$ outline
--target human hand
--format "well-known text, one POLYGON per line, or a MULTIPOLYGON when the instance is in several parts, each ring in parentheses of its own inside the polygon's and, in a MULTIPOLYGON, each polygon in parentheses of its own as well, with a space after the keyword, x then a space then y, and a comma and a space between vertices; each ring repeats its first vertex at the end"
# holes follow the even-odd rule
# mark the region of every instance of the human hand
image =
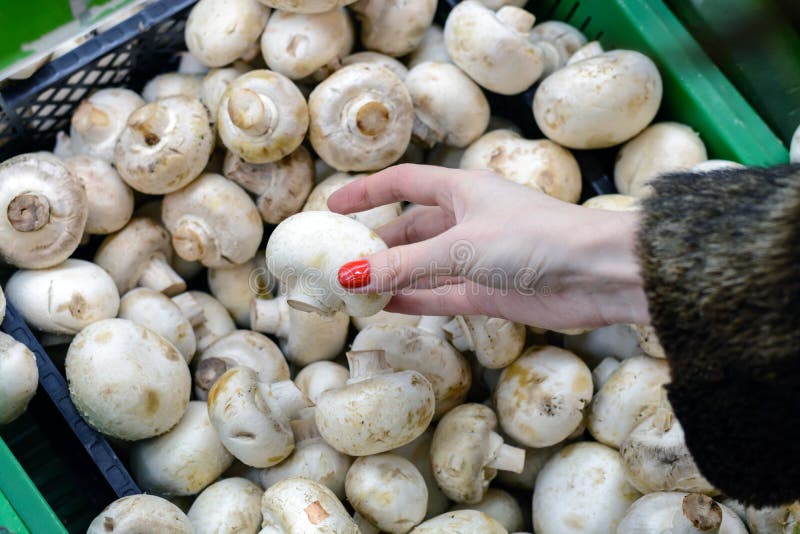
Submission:
POLYGON ((637 213, 596 210, 565 203, 530 188, 513 183, 491 172, 456 170, 436 167, 406 164, 392 167, 357 181, 335 192, 328 200, 330 210, 341 213, 351 213, 399 201, 410 201, 418 205, 376 231, 390 248, 362 260, 346 264, 339 272, 340 283, 354 293, 392 292, 394 296, 385 310, 403 313, 430 315, 488 315, 549 329, 568 329, 622 323, 648 324, 646 299, 635 253, 637 213))

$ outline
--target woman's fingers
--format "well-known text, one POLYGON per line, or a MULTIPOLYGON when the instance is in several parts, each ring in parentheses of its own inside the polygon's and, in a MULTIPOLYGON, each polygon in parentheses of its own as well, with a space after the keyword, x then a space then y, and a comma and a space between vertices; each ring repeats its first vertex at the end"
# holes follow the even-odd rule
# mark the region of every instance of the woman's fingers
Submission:
POLYGON ((489 313, 485 310, 485 305, 490 304, 490 299, 477 299, 469 293, 476 291, 474 284, 464 282, 451 285, 445 285, 430 289, 421 289, 405 290, 393 296, 384 310, 397 313, 427 315, 484 315, 489 313), (483 303, 480 307, 476 305, 477 300, 483 303))
POLYGON ((424 241, 445 231, 452 227, 455 222, 451 214, 439 207, 416 206, 374 231, 391 247, 424 241))

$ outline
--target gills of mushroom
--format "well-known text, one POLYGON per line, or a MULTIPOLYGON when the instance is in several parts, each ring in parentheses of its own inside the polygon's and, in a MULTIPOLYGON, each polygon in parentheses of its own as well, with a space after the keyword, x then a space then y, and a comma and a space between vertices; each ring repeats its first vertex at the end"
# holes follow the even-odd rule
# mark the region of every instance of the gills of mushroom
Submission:
POLYGON ((505 319, 482 316, 457 316, 443 327, 443 328, 453 346, 460 351, 473 351, 478 361, 483 367, 494 369, 507 367, 522 354, 527 333, 524 326, 505 319))
POLYGON ((423 0, 415 2, 394 2, 387 0, 360 0, 351 6, 361 24, 361 40, 366 48, 395 57, 404 56, 412 51, 421 43, 426 31, 432 24, 437 5, 436 0, 423 0))
POLYGON ((357 63, 370 63, 379 65, 384 67, 391 71, 403 81, 408 74, 409 70, 405 65, 396 59, 387 55, 372 51, 363 51, 348 55, 341 60, 342 67, 357 63))
POLYGON ((115 146, 120 135, 126 126, 128 118, 134 111, 144 105, 145 101, 136 93, 127 89, 117 88, 99 90, 81 102, 71 118, 70 139, 70 151, 76 155, 87 155, 97 157, 109 162, 113 162, 115 146))
POLYGON ((409 54, 407 64, 409 69, 412 69, 421 63, 430 61, 441 62, 451 62, 447 50, 444 39, 444 32, 440 26, 433 24, 426 31, 419 45, 409 54))
POLYGON ((482 534, 508 534, 508 531, 496 520, 483 512, 472 510, 459 510, 441 514, 422 523, 412 530, 410 534, 442 534, 452 532, 479 532, 482 534))
POLYGON ((340 310, 352 316, 369 316, 383 309, 390 299, 389 293, 359 294, 349 293, 338 283, 337 272, 346 263, 386 249, 386 244, 369 228, 346 216, 330 212, 310 211, 296 214, 286 219, 275 228, 270 237, 266 249, 267 266, 270 271, 287 291, 287 303, 293 308, 303 311, 315 311, 328 316, 340 310), (297 243, 304 243, 300 248, 297 243))
POLYGON ((260 487, 245 478, 234 477, 221 479, 204 489, 195 499, 187 513, 196 534, 215 534, 237 528, 243 533, 258 532, 261 525, 261 512, 260 508, 263 491, 260 487))
POLYGON ((204 77, 201 86, 200 99, 209 111, 209 118, 212 123, 216 123, 219 104, 230 83, 240 76, 246 73, 249 69, 244 62, 237 62, 229 67, 211 69, 204 77))
POLYGON ((171 299, 180 308, 184 316, 188 319, 194 330, 197 343, 197 351, 202 354, 209 346, 222 337, 236 329, 234 322, 225 307, 214 297, 204 292, 194 290, 176 295, 171 299))
POLYGON ((491 170, 512 181, 527 186, 564 201, 574 203, 578 201, 582 187, 581 172, 576 159, 568 150, 546 139, 532 140, 525 139, 511 131, 502 129, 492 131, 484 135, 469 146, 463 155, 460 164, 461 169, 486 169, 491 170))
POLYGON ((308 107, 303 95, 294 83, 284 75, 267 70, 253 70, 231 82, 220 101, 217 113, 217 124, 222 142, 231 151, 250 163, 267 163, 276 161, 294 152, 304 139, 309 123, 308 107))
POLYGON ((359 529, 350 517, 344 506, 328 488, 317 482, 304 478, 296 477, 281 481, 266 490, 261 501, 261 510, 263 517, 261 533, 272 534, 311 534, 315 533, 360 534, 359 529))
POLYGON ((113 502, 101 511, 88 527, 87 534, 107 534, 111 532, 127 533, 142 532, 156 532, 174 534, 195 534, 195 530, 189 519, 178 506, 163 498, 153 495, 141 494, 123 497, 113 502))
POLYGON ((131 447, 130 454, 131 471, 139 486, 145 491, 165 496, 195 495, 218 478, 233 463, 233 457, 222 444, 209 420, 206 403, 201 401, 191 401, 188 406, 185 413, 176 426, 166 433, 156 437, 135 442, 131 447))
POLYGON ((227 268, 208 268, 207 279, 211 294, 224 305, 238 326, 245 328, 250 328, 250 310, 251 302, 256 299, 268 300, 272 298, 272 290, 275 284, 266 266, 266 261, 263 251, 258 251, 254 257, 245 263, 227 268))
POLYGON ((78 246, 83 235, 88 215, 88 207, 86 193, 81 183, 57 157, 41 152, 16 156, 0 164, 0 213, 4 214, 0 219, 0 260, 20 268, 39 269, 55 266, 68 258, 78 246))
POLYGON ((8 424, 21 415, 26 409, 37 388, 39 375, 35 355, 24 345, 5 333, 0 332, 0 425, 8 424))
POLYGON ((737 515, 727 507, 702 494, 677 492, 655 492, 643 496, 631 505, 617 529, 618 534, 632 534, 642 532, 669 532, 675 534, 745 534, 749 532, 737 515))
POLYGON ((270 13, 270 9, 256 0, 200 0, 192 9, 186 22, 185 40, 188 50, 203 64, 209 67, 220 67, 230 64, 247 52, 248 48, 257 40, 263 31, 270 13))
POLYGON ((172 246, 178 256, 189 261, 198 261, 208 267, 222 268, 245 263, 253 257, 258 249, 263 235, 263 223, 256 207, 246 192, 236 184, 217 174, 205 173, 192 183, 180 190, 165 196, 162 203, 162 220, 172 235, 172 246))
POLYGON ((349 370, 345 367, 337 363, 323 360, 312 363, 302 368, 296 375, 294 380, 296 385, 309 399, 312 403, 316 405, 322 393, 329 390, 344 387, 349 377, 349 370))
POLYGON ((397 161, 405 152, 411 138, 413 123, 413 104, 407 89, 400 78, 386 68, 376 64, 356 63, 340 69, 317 86, 309 97, 310 128, 309 138, 314 149, 325 162, 339 171, 365 171, 381 169, 397 161))
POLYGON ((182 96, 171 96, 150 103, 134 111, 129 117, 116 145, 114 163, 122 178, 135 190, 149 194, 166 194, 176 191, 190 183, 198 177, 206 165, 214 148, 215 138, 210 125, 207 111, 198 98, 182 96))
MULTIPOLYGON (((302 209, 304 211, 329 211, 327 205, 328 198, 337 190, 365 176, 364 174, 352 175, 345 173, 333 173, 317 184, 308 197, 302 209)), ((364 211, 349 214, 347 215, 373 230, 389 222, 400 215, 403 207, 399 202, 369 209, 364 211)))
POLYGON ((63 161, 73 175, 80 180, 86 192, 88 214, 84 232, 88 234, 105 235, 118 231, 127 224, 133 214, 134 204, 133 192, 108 161, 92 156, 74 156, 63 161))
POLYGON ((416 466, 423 478, 427 488, 428 499, 425 520, 441 514, 450 509, 451 503, 437 483, 433 471, 430 460, 430 450, 434 432, 434 428, 429 428, 412 442, 390 451, 407 459, 416 466))
POLYGON ((463 504, 455 505, 451 510, 474 510, 485 513, 497 521, 509 532, 518 532, 523 528, 524 520, 522 511, 520 506, 516 499, 509 493, 501 489, 493 488, 489 488, 483 499, 479 502, 471 505, 463 504))
POLYGON ((26 321, 36 329, 46 333, 74 335, 85 327, 97 321, 116 317, 120 304, 120 297, 113 280, 103 269, 92 263, 83 260, 69 259, 55 267, 37 270, 17 270, 6 283, 7 298, 17 309, 26 321))
POLYGON ((146 102, 150 103, 167 98, 180 96, 198 100, 201 96, 201 90, 203 75, 197 74, 190 74, 178 72, 168 72, 156 76, 147 82, 142 91, 142 96, 146 102))
POLYGON ((186 361, 172 344, 154 332, 131 321, 123 319, 107 319, 90 324, 74 337, 67 353, 65 365, 71 398, 78 410, 87 422, 102 433, 124 440, 138 440, 163 434, 176 425, 184 414, 189 402, 191 379, 186 361))
POLYGON ((353 456, 363 456, 385 452, 408 443, 421 434, 433 419, 435 400, 431 384, 424 376, 415 371, 395 372, 387 365, 383 351, 354 351, 348 353, 351 376, 344 388, 326 391, 320 395, 315 414, 316 424, 323 439, 340 452, 353 456), (386 406, 393 406, 393 410, 387 410, 386 406))

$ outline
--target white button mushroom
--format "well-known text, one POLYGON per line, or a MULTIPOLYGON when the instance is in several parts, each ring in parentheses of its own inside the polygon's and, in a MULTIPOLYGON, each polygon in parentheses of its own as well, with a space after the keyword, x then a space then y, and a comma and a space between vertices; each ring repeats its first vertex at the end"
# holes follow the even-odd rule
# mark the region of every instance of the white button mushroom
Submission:
POLYGON ((597 365, 592 369, 592 379, 595 393, 598 392, 620 365, 620 361, 618 359, 611 357, 606 357, 597 365))
POLYGON ((781 507, 768 507, 759 509, 751 507, 747 507, 746 512, 746 521, 751 533, 752 534, 796 534, 800 525, 800 501, 796 501, 781 507))
POLYGON ((425 330, 411 326, 397 326, 375 325, 361 330, 352 343, 352 350, 384 350, 387 364, 396 370, 411 370, 419 372, 432 384, 436 401, 435 419, 440 417, 452 408, 463 402, 471 385, 471 372, 467 360, 442 338, 425 330))
POLYGON ((413 122, 413 106, 411 98, 402 80, 389 70, 379 65, 367 63, 357 63, 340 69, 317 86, 309 97, 310 128, 309 138, 316 153, 328 164, 340 171, 366 171, 384 168, 397 161, 404 153, 411 138, 413 122))
POLYGON ((628 195, 616 194, 604 194, 592 197, 586 200, 582 205, 585 207, 593 209, 602 209, 614 211, 619 211, 638 210, 640 207, 636 198, 628 195))
POLYGON ((263 496, 261 509, 263 517, 261 534, 359 534, 359 530, 342 504, 328 488, 317 482, 307 479, 297 477, 284 480, 267 489, 263 496))
POLYGON ((747 530, 742 522, 733 511, 702 494, 677 492, 664 492, 645 495, 632 504, 616 530, 617 534, 637 534, 643 532, 669 532, 673 534, 747 534, 747 530))
POLYGON ((795 131, 792 138, 790 146, 790 163, 800 163, 800 126, 795 131))
POLYGON ((277 10, 298 13, 317 13, 326 12, 339 7, 351 4, 354 0, 259 0, 260 2, 277 10))
POLYGON ((177 348, 188 363, 192 361, 196 350, 196 338, 192 326, 183 314, 180 308, 166 295, 148 288, 136 288, 125 294, 120 301, 118 316, 123 319, 129 319, 155 332, 163 337, 177 348))
POLYGON ((264 299, 268 300, 272 298, 271 291, 274 284, 271 276, 267 269, 263 251, 258 251, 254 258, 242 264, 226 268, 209 268, 207 272, 207 281, 212 295, 223 304, 228 311, 233 317, 239 327, 250 328, 250 310, 251 302, 255 299, 264 299))
POLYGON ((2 286, 0 286, 0 324, 2 324, 4 317, 5 319, 6 307, 6 300, 4 292, 2 288, 2 286))
POLYGON ((309 399, 312 403, 317 404, 320 396, 323 392, 333 389, 337 389, 345 386, 349 377, 349 370, 345 367, 337 363, 328 361, 316 361, 302 368, 297 374, 294 380, 297 386, 309 399))
POLYGON ((158 75, 146 83, 142 92, 142 96, 146 102, 150 103, 170 97, 175 97, 180 96, 195 99, 199 99, 201 94, 203 75, 189 74, 178 72, 170 72, 158 75))
POLYGON ((92 156, 82 155, 66 159, 64 163, 73 175, 80 180, 86 192, 88 215, 84 231, 89 234, 96 234, 105 235, 119 230, 127 224, 133 214, 134 204, 133 192, 108 161, 92 156))
POLYGON ((502 428, 513 440, 530 447, 544 447, 557 444, 572 434, 583 422, 584 410, 592 398, 593 389, 591 372, 585 363, 571 352, 555 347, 531 347, 519 358, 504 370, 494 392, 494 401, 502 428))
POLYGON ((346 482, 346 492, 348 500, 361 517, 384 532, 393 533, 406 533, 423 520, 427 509, 428 492, 424 479, 416 467, 408 459, 391 453, 384 453, 371 456, 361 457, 354 462, 347 473, 346 482))
POLYGON ((396 59, 387 55, 371 51, 362 51, 344 57, 341 62, 342 66, 346 66, 357 63, 370 63, 379 65, 384 67, 391 71, 402 80, 405 79, 409 71, 405 65, 396 59))
POLYGON ((684 171, 708 159, 706 149, 698 134, 688 126, 673 122, 660 122, 650 126, 624 145, 617 156, 614 171, 614 181, 619 192, 639 198, 650 196, 653 191, 648 182, 660 175, 672 172, 684 171))
POLYGON ((587 39, 583 33, 572 25, 560 21, 550 20, 535 25, 531 32, 531 38, 535 41, 543 41, 548 42, 554 45, 558 51, 563 65, 579 49, 587 43, 587 39))
POLYGON ((201 86, 201 100, 209 112, 209 118, 211 123, 216 123, 220 103, 224 94, 231 82, 250 70, 246 64, 242 62, 238 62, 231 66, 224 68, 215 68, 210 70, 203 79, 201 86))
POLYGON ((196 365, 194 376, 194 390, 197 397, 203 400, 207 398, 209 390, 227 370, 237 366, 247 367, 255 371, 258 382, 268 384, 290 379, 289 367, 282 353, 272 340, 256 332, 245 330, 236 330, 221 337, 208 347, 199 355, 196 365))
POLYGON ((388 0, 360 0, 351 6, 361 24, 361 40, 366 48, 394 57, 404 56, 415 49, 421 42, 427 29, 431 26, 437 5, 436 0, 421 0, 413 2, 395 2, 388 0))
POLYGON ((513 131, 501 129, 492 131, 484 135, 467 148, 462 157, 460 165, 461 169, 486 169, 491 170, 512 181, 535 189, 566 202, 577 202, 581 192, 581 172, 576 159, 568 150, 546 139, 533 140, 525 139, 513 131))
POLYGON ((209 294, 199 291, 190 291, 174 296, 172 299, 193 326, 197 343, 197 351, 201 353, 218 339, 235 330, 235 325, 230 315, 222 304, 209 294))
POLYGON ((123 319, 106 319, 89 325, 76 335, 69 347, 65 361, 66 374, 72 400, 86 421, 102 433, 125 440, 137 440, 159 435, 169 430, 181 419, 188 405, 192 380, 186 362, 174 346, 156 333, 131 321, 123 319))
POLYGON ((197 494, 221 475, 233 463, 233 457, 223 445, 209 419, 206 403, 201 401, 191 401, 179 423, 166 433, 154 438, 138 441, 132 444, 130 452, 131 471, 139 486, 145 491, 163 496, 190 495, 197 494))
POLYGON ((217 123, 221 140, 228 149, 249 163, 267 163, 276 161, 294 152, 303 140, 309 125, 308 106, 303 95, 293 82, 281 74, 267 70, 253 70, 241 76, 229 84, 219 103, 217 114, 217 123))
POLYGON ((445 415, 436 428, 431 446, 431 462, 437 483, 448 497, 457 502, 471 504, 479 502, 484 496, 490 483, 495 477, 498 470, 508 470, 520 473, 524 466, 525 450, 505 444, 503 438, 496 432, 497 418, 491 408, 481 404, 470 403, 456 407, 445 415))
POLYGON ((263 223, 256 207, 250 197, 241 187, 217 174, 206 173, 184 188, 165 196, 162 203, 162 220, 172 235, 172 245, 177 255, 188 261, 198 261, 208 267, 224 268, 247 262, 256 254, 263 235, 263 223))
POLYGON ((280 296, 273 299, 254 299, 251 303, 251 329, 277 336, 287 359, 296 365, 303 366, 322 360, 330 360, 341 354, 346 343, 349 321, 348 315, 340 311, 329 315, 325 315, 312 311, 303 311, 289 305, 286 296, 280 296))
POLYGON ((143 494, 123 497, 115 501, 105 508, 92 522, 88 527, 87 534, 125 534, 146 533, 173 534, 196 534, 188 518, 177 506, 166 500, 156 496, 143 494))
POLYGON ((352 456, 362 456, 384 452, 411 442, 425 430, 433 418, 435 400, 432 386, 424 376, 415 371, 395 372, 387 365, 383 351, 354 351, 348 353, 351 377, 343 388, 326 391, 320 395, 315 414, 317 426, 324 440, 336 449, 352 456))
POLYGON ((550 139, 561 145, 576 149, 588 149, 609 147, 628 140, 640 132, 653 120, 660 105, 662 96, 662 84, 660 75, 655 65, 647 56, 634 51, 616 50, 563 67, 545 79, 534 94, 533 109, 535 120, 541 131, 550 139))
POLYGON ((286 218, 300 211, 314 185, 314 172, 313 161, 308 150, 301 146, 289 155, 275 162, 260 164, 248 163, 231 151, 226 154, 223 170, 225 176, 256 196, 257 207, 264 221, 269 224, 278 224, 286 218))
POLYGON ((661 399, 663 387, 670 380, 668 363, 664 360, 638 356, 624 360, 593 398, 588 415, 588 430, 595 439, 613 447, 619 448, 622 442, 641 421, 655 412, 661 399))
POLYGON ((458 504, 452 508, 453 511, 470 509, 485 513, 500 523, 507 531, 512 532, 518 531, 523 528, 524 521, 522 511, 520 506, 516 499, 509 493, 503 490, 495 488, 489 488, 483 499, 479 502, 474 504, 458 504))
POLYGON ((296 214, 286 219, 273 230, 266 248, 267 267, 287 291, 287 301, 290 307, 303 311, 314 311, 327 315, 343 309, 350 316, 370 316, 384 308, 390 298, 389 293, 355 294, 345 291, 338 282, 337 275, 339 268, 346 263, 386 249, 386 244, 372 231, 362 224, 346 216, 330 212, 309 211, 296 214), (303 243, 304 247, 298 247, 297 243, 303 243))
POLYGON ((626 359, 636 356, 648 355, 653 357, 664 358, 663 350, 658 342, 655 332, 650 329, 630 324, 615 324, 586 332, 575 334, 565 335, 565 348, 572 351, 581 356, 591 365, 596 365, 606 357, 613 357, 621 359, 626 359))
MULTIPOLYGON (((528 491, 534 490, 536 478, 541 470, 551 457, 563 448, 563 444, 559 444, 551 447, 537 448, 525 448, 525 458, 524 467, 521 473, 517 473, 509 471, 500 471, 497 476, 497 481, 505 487, 520 489, 528 491)), ((584 427, 578 427, 582 430, 584 427)))
POLYGON ((360 331, 372 325, 395 326, 416 326, 420 319, 420 316, 389 312, 382 310, 376 314, 368 317, 352 318, 352 322, 355 328, 360 331))
POLYGON ((602 444, 591 442, 581 442, 566 447, 551 458, 538 475, 533 498, 533 524, 536 534, 581 534, 591 532, 603 533, 614 532, 631 504, 639 497, 638 492, 626 481, 622 460, 618 452, 602 444))
POLYGON ((129 116, 127 125, 120 134, 115 150, 114 164, 124 181, 137 191, 149 194, 164 194, 179 190, 197 178, 206 166, 213 149, 215 141, 206 109, 199 99, 182 96, 173 96, 157 100, 138 109, 129 116))
POLYGON ((523 353, 527 333, 525 326, 505 319, 482 316, 457 316, 442 327, 455 348, 461 351, 472 351, 481 365, 486 368, 495 369, 507 367, 523 353))
POLYGON ((263 31, 269 16, 270 9, 256 0, 200 0, 192 9, 186 22, 185 33, 186 48, 203 64, 210 67, 220 67, 231 63, 245 54, 250 46, 256 41, 263 31))
POLYGON ((116 316, 120 305, 120 297, 113 280, 103 269, 92 263, 82 260, 70 259, 56 266, 46 269, 16 271, 6 283, 6 296, 30 325, 43 332, 74 335, 90 324, 103 319, 109 319, 116 316))
POLYGON ((82 101, 74 113, 71 120, 70 141, 70 149, 73 154, 78 155, 83 154, 98 157, 109 162, 114 161, 114 150, 118 139, 125 126, 130 115, 137 109, 144 105, 145 101, 136 93, 127 89, 116 88, 98 90, 88 98, 82 101))
POLYGON ((508 531, 498 522, 493 518, 482 512, 474 510, 459 510, 445 513, 428 520, 421 524, 411 531, 411 534, 448 534, 453 533, 476 534, 508 534, 508 531))
POLYGON ((9 423, 21 415, 26 409, 37 388, 39 375, 35 355, 24 345, 5 333, 0 332, 0 426, 9 423))
POLYGON ((419 45, 409 54, 407 63, 409 70, 424 62, 430 61, 443 62, 451 62, 446 49, 444 38, 444 32, 440 26, 433 24, 426 31, 419 45))
POLYGON ((255 534, 260 528, 262 516, 260 507, 263 490, 258 486, 244 478, 234 477, 220 480, 204 489, 197 497, 192 504, 187 515, 192 524, 194 534, 215 534, 226 533, 255 534))
POLYGON ((568 65, 591 58, 596 57, 604 53, 605 51, 602 46, 598 41, 593 41, 584 45, 575 51, 568 59, 567 64, 568 65))
POLYGON ((407 459, 415 465, 424 479, 428 492, 428 504, 425 518, 428 519, 443 513, 450 508, 451 502, 438 485, 436 481, 430 459, 430 451, 434 430, 431 426, 412 442, 390 451, 407 459))
POLYGON ((185 291, 185 282, 172 268, 169 263, 172 257, 172 251, 169 234, 165 228, 152 219, 144 217, 134 217, 123 229, 105 238, 95 254, 94 262, 105 270, 114 280, 120 294, 125 294, 131 289, 139 285, 164 293, 169 296, 185 291))
POLYGON ((713 159, 711 160, 707 160, 697 164, 688 169, 691 172, 709 172, 724 169, 729 169, 744 168, 744 166, 738 163, 729 160, 713 159))
MULTIPOLYGON (((345 173, 334 173, 318 183, 311 192, 304 205, 303 211, 329 211, 327 204, 328 198, 337 190, 365 176, 364 174, 352 175, 345 173)), ((347 214, 352 218, 371 229, 375 229, 389 222, 401 214, 402 209, 401 202, 379 206, 365 211, 347 214)))
POLYGON ((20 268, 38 269, 52 267, 67 259, 78 246, 84 231, 88 213, 86 193, 80 182, 59 159, 47 153, 40 152, 16 156, 0 164, 0 218, 0 260, 20 268))
POLYGON ((294 438, 289 422, 297 417, 300 410, 308 406, 308 401, 290 380, 269 384, 260 383, 254 370, 240 366, 228 370, 217 380, 208 393, 208 410, 210 419, 226 448, 239 460, 249 466, 263 468, 278 464, 290 454, 294 447, 294 438))

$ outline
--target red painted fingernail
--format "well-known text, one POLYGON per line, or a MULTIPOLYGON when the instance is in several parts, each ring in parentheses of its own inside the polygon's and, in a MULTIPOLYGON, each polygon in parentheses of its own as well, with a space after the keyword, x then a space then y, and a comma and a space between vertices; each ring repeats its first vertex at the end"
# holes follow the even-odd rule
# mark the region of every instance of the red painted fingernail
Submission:
POLYGON ((341 286, 347 289, 353 289, 362 287, 366 285, 370 282, 370 266, 368 261, 363 259, 346 263, 338 270, 338 280, 341 286))

